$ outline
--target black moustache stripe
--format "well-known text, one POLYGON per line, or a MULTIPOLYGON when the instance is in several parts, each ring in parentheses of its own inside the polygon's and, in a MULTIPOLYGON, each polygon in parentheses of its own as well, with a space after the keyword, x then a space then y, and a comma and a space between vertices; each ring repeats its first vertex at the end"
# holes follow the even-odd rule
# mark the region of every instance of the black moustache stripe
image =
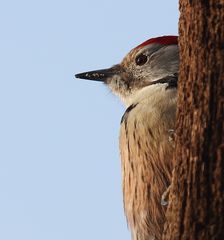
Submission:
POLYGON ((173 87, 177 87, 178 80, 178 76, 179 75, 175 74, 171 76, 167 76, 163 78, 156 80, 150 83, 149 85, 152 85, 162 83, 160 84, 168 83, 168 88, 171 87, 169 88, 173 87))

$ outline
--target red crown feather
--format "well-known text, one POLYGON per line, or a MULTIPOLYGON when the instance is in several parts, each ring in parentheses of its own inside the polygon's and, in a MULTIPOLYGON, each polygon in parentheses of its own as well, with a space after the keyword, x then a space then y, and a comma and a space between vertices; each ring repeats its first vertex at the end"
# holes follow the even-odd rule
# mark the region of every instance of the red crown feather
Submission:
POLYGON ((140 48, 141 48, 148 45, 153 43, 158 44, 169 45, 178 44, 178 36, 164 36, 160 37, 152 38, 144 42, 136 47, 135 49, 140 48))

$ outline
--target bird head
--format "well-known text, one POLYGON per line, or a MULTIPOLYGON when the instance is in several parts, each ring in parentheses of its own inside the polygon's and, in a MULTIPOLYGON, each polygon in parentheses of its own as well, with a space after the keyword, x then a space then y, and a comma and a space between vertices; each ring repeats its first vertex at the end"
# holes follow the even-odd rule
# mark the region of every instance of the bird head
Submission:
POLYGON ((124 57, 120 64, 115 65, 110 68, 92 71, 76 74, 76 78, 86 79, 89 80, 100 81, 104 83, 117 95, 127 104, 129 103, 131 98, 143 88, 157 84, 162 84, 167 81, 161 80, 167 76, 171 76, 178 72, 179 66, 178 36, 162 36, 162 37, 152 38, 144 42, 133 49, 124 57))

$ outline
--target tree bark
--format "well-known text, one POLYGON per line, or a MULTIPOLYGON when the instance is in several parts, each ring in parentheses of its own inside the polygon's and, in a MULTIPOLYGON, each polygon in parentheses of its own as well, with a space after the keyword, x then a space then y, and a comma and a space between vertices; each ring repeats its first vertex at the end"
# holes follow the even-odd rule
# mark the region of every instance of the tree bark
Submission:
POLYGON ((191 239, 210 240, 224 240, 224 0, 180 0, 179 44, 180 48, 180 67, 178 93, 178 103, 176 133, 175 167, 172 180, 170 197, 167 212, 167 222, 164 229, 163 240, 174 240, 178 239, 185 240, 191 239))

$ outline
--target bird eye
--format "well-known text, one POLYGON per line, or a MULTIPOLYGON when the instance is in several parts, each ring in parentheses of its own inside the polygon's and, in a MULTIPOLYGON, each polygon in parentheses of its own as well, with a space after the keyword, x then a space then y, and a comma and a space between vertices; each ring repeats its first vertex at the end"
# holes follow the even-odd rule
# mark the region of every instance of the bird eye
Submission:
POLYGON ((137 56, 135 60, 136 64, 137 65, 141 66, 145 64, 146 63, 148 58, 147 55, 143 54, 141 54, 137 56))

